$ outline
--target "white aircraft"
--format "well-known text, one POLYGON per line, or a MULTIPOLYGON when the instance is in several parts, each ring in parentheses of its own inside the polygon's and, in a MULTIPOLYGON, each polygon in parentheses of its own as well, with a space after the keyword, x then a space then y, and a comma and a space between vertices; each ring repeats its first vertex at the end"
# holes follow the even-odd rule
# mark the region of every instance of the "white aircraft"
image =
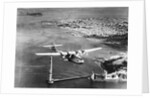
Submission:
POLYGON ((90 49, 79 50, 75 51, 70 51, 66 52, 56 49, 57 46, 63 46, 60 44, 61 45, 57 45, 53 44, 55 45, 47 45, 42 47, 45 47, 50 48, 54 50, 54 52, 44 53, 36 53, 36 55, 41 56, 60 56, 65 60, 63 61, 68 61, 79 64, 83 64, 84 63, 84 59, 82 58, 83 56, 84 55, 90 52, 91 52, 102 49, 101 47, 94 48, 90 49))

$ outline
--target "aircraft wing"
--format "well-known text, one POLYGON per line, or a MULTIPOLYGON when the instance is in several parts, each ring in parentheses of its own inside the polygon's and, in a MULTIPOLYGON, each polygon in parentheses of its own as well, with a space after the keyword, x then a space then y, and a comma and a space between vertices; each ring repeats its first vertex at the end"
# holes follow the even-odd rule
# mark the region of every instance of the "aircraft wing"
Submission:
POLYGON ((103 48, 99 47, 98 48, 86 49, 82 51, 89 53, 87 52, 91 52, 102 49, 103 48))
POLYGON ((55 47, 62 46, 62 44, 55 44, 57 45, 53 44, 55 45, 47 45, 41 46, 47 48, 55 47))
MULTIPOLYGON (((78 50, 79 53, 82 52, 80 53, 85 52, 86 53, 91 52, 102 49, 103 48, 100 47, 96 48, 88 49, 78 50)), ((68 53, 72 54, 76 54, 76 51, 69 51, 68 53)), ((65 52, 64 53, 65 55, 65 52)))
POLYGON ((41 56, 60 56, 60 53, 58 52, 54 53, 36 53, 36 55, 41 56))
MULTIPOLYGON (((63 52, 59 53, 61 52, 48 53, 36 53, 36 55, 41 56, 60 56, 61 54, 66 55, 68 54, 66 53, 72 54, 76 54, 76 51, 70 51, 66 52, 63 52)), ((87 53, 90 52, 91 52, 102 49, 101 47, 97 47, 99 48, 88 49, 82 50, 78 50, 81 51, 82 53, 82 51, 87 53)))

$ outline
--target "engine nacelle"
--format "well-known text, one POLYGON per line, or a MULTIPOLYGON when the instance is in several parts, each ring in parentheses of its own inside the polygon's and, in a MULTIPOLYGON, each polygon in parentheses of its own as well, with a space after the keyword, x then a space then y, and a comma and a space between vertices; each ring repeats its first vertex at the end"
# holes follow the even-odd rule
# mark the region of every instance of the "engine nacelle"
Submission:
POLYGON ((77 52, 76 50, 76 55, 81 57, 82 56, 86 54, 87 53, 83 50, 78 50, 77 52))

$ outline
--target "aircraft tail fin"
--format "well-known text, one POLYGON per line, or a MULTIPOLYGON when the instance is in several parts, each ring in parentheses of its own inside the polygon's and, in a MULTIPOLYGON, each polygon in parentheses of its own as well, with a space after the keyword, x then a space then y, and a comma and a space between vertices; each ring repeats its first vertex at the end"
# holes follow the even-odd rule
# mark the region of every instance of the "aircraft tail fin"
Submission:
POLYGON ((56 47, 62 46, 62 44, 57 44, 53 43, 52 45, 45 45, 42 47, 49 48, 54 51, 57 52, 58 52, 58 49, 56 47))

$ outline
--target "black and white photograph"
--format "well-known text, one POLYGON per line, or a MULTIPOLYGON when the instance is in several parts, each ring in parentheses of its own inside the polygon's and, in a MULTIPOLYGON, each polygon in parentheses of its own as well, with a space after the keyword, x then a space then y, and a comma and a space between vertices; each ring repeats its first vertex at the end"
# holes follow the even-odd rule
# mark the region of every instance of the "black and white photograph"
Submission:
POLYGON ((127 85, 128 53, 128 17, 129 7, 70 7, 42 8, 17 8, 16 37, 15 61, 14 80, 14 87, 17 88, 75 88, 82 88, 115 89, 127 89, 127 85))

